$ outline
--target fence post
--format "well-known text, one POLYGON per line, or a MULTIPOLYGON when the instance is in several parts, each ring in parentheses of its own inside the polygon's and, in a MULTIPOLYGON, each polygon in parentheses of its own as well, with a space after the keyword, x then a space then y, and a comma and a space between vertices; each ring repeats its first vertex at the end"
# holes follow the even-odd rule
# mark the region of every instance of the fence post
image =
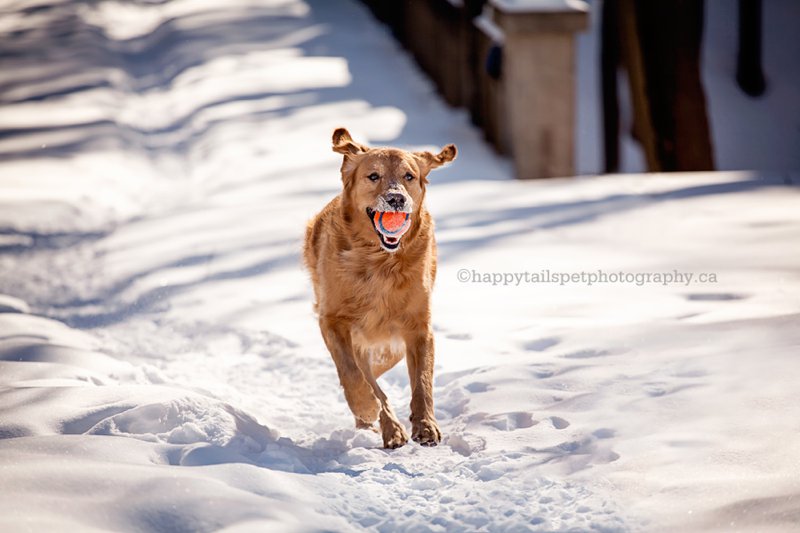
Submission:
POLYGON ((502 72, 511 142, 517 178, 542 178, 574 175, 575 115, 575 33, 588 28, 588 4, 579 0, 489 0, 494 10, 494 19, 505 35, 502 72))

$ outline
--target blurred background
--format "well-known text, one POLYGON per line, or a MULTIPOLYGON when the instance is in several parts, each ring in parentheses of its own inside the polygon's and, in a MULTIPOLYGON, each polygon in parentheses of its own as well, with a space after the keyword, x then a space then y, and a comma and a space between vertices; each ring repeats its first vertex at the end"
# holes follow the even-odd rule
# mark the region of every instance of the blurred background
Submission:
MULTIPOLYGON (((366 0, 375 14, 386 23, 432 79, 448 103, 468 109, 473 120, 499 152, 510 155, 527 128, 551 129, 557 139, 560 129, 575 127, 559 137, 574 139, 575 152, 551 157, 572 157, 576 173, 761 169, 781 170, 800 169, 800 38, 795 25, 800 18, 800 4, 792 0, 679 0, 668 2, 625 0, 556 1, 416 0, 393 2, 366 0), (515 117, 523 117, 526 125, 514 126, 515 117), (517 95, 509 84, 525 85, 517 95)), ((564 162, 553 168, 537 168, 534 163, 516 171, 534 178, 568 173, 564 162)), ((554 151, 535 139, 525 139, 530 149, 541 152, 554 151)), ((539 152, 537 159, 551 156, 539 152)))

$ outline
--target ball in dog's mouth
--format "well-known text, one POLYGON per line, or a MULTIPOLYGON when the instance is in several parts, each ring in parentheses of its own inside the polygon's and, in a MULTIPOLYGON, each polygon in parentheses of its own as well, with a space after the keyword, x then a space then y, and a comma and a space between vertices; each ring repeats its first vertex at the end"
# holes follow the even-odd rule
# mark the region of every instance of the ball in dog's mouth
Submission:
POLYGON ((367 207, 367 214, 371 219, 374 228, 379 237, 382 247, 388 251, 395 251, 399 246, 401 237, 409 230, 411 224, 410 213, 406 212, 386 211, 376 211, 367 207))

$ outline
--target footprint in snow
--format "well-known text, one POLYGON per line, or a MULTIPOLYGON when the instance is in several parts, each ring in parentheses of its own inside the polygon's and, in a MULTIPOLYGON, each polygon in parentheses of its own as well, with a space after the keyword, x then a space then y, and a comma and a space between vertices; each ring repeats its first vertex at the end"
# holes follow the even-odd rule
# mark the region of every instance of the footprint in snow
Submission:
POLYGON ((530 341, 524 344, 523 343, 523 348, 528 351, 542 352, 560 343, 562 341, 556 337, 549 337, 530 341))
POLYGON ((537 420, 534 420, 531 414, 526 412, 513 412, 492 416, 485 419, 484 424, 488 425, 502 431, 511 431, 529 428, 539 423, 537 420))
POLYGON ((488 383, 482 382, 474 382, 467 384, 464 388, 471 393, 481 393, 486 392, 493 389, 488 383))
POLYGON ((613 438, 616 434, 615 430, 608 428, 599 428, 592 433, 593 436, 598 439, 604 439, 613 438))
POLYGON ((729 293, 692 293, 685 296, 688 301, 730 301, 746 299, 748 296, 743 294, 729 293))
POLYGON ((700 387, 702 384, 686 384, 675 386, 668 386, 663 383, 650 383, 645 385, 644 389, 647 395, 651 397, 658 397, 671 395, 685 390, 700 387))
POLYGON ((605 356, 610 355, 610 352, 605 350, 598 350, 588 349, 578 351, 564 355, 563 357, 569 359, 583 359, 601 357, 605 356))
POLYGON ((468 457, 474 453, 484 450, 487 442, 482 438, 476 435, 466 433, 460 434, 456 433, 445 436, 443 444, 450 447, 453 451, 465 457, 468 457))

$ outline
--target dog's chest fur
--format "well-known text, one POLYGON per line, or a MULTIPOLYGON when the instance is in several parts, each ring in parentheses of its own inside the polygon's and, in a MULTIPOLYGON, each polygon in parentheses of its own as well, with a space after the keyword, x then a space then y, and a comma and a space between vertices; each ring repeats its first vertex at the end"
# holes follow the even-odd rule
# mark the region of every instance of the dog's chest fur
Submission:
POLYGON ((387 369, 391 368, 406 356, 406 346, 405 342, 401 337, 396 335, 380 340, 365 337, 361 330, 356 329, 352 333, 352 340, 354 348, 364 355, 369 361, 370 365, 376 373, 381 373, 387 369))
MULTIPOLYGON (((405 265, 394 257, 388 257, 381 251, 382 256, 364 261, 362 257, 360 264, 347 265, 344 270, 351 273, 346 283, 351 289, 348 306, 358 325, 368 337, 379 337, 381 341, 393 335, 395 330, 402 330, 414 317, 409 315, 409 309, 420 309, 420 303, 427 309, 427 299, 430 283, 426 283, 424 270, 425 265, 416 264, 412 266, 405 265)), ((346 264, 349 258, 345 255, 343 258, 346 264)))
POLYGON ((416 323, 421 317, 416 317, 408 313, 410 309, 427 308, 427 297, 420 270, 416 268, 409 271, 402 271, 395 262, 395 258, 383 255, 375 263, 364 265, 368 270, 363 274, 360 269, 348 270, 354 273, 349 282, 353 289, 352 297, 349 301, 355 319, 352 324, 351 335, 353 346, 367 360, 375 373, 380 374, 394 366, 406 356, 406 342, 402 335, 410 329, 422 327, 416 323))

